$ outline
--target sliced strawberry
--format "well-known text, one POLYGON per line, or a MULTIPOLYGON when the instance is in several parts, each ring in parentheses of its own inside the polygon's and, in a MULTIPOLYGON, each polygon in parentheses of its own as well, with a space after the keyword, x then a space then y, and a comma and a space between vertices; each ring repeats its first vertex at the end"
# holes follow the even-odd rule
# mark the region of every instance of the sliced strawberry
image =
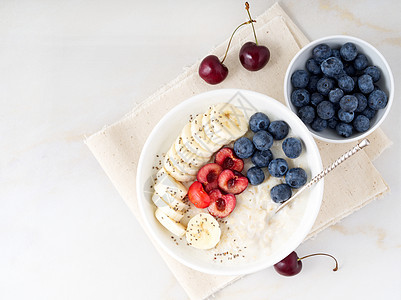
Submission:
POLYGON ((236 203, 236 199, 234 195, 232 194, 222 194, 220 190, 218 189, 213 189, 209 194, 211 201, 210 205, 208 208, 209 213, 214 216, 217 217, 222 218, 226 217, 234 210, 236 203))
POLYGON ((221 166, 215 163, 209 163, 204 166, 198 171, 197 176, 197 180, 203 184, 206 192, 210 192, 212 190, 217 188, 218 186, 218 178, 223 169, 221 166))
POLYGON ((218 179, 218 185, 224 192, 232 194, 238 194, 244 191, 248 185, 248 179, 239 172, 226 169, 220 175, 218 179))
POLYGON ((190 186, 190 187, 188 191, 188 197, 191 202, 198 208, 205 208, 209 206, 211 201, 210 197, 209 196, 205 191, 202 184, 200 182, 196 181, 190 186))
POLYGON ((218 164, 224 168, 222 169, 228 169, 235 170, 239 172, 243 171, 244 165, 244 164, 243 160, 237 157, 231 148, 225 147, 218 151, 215 157, 215 162, 218 164))

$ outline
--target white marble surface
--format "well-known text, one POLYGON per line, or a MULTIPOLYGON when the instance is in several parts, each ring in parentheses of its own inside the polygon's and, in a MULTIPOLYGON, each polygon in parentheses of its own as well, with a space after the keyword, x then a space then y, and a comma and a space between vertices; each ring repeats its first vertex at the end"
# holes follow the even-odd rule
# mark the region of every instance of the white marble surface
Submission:
MULTIPOLYGON (((120 118, 139 102, 180 73, 183 67, 190 65, 227 37, 235 26, 247 18, 241 1, 126 1, 122 0, 96 1, 44 1, 12 1, 2 0, 0 9, 0 299, 187 299, 186 294, 169 271, 83 142, 83 137, 120 118)), ((389 1, 281 1, 282 6, 311 39, 333 34, 348 34, 363 38, 375 45, 385 55, 393 69, 396 83, 396 95, 392 111, 382 127, 395 144, 374 162, 393 191, 384 198, 376 201, 299 247, 299 255, 322 251, 333 254, 341 261, 338 273, 331 272, 332 261, 323 257, 305 261, 302 273, 292 278, 281 277, 270 269, 248 276, 215 295, 217 299, 401 299, 401 267, 400 178, 400 123, 401 105, 399 101, 401 37, 400 1, 389 1)), ((263 13, 274 1, 251 1, 253 16, 263 13)))

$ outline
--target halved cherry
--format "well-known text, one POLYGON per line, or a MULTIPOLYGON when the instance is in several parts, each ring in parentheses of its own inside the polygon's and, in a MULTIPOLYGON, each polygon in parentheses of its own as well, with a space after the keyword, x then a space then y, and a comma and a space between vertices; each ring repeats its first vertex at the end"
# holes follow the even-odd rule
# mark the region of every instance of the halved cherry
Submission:
POLYGON ((210 214, 216 217, 222 218, 226 217, 234 210, 236 203, 236 199, 234 195, 232 194, 222 194, 220 190, 218 189, 213 189, 209 194, 211 201, 210 206, 209 204, 208 210, 210 214))
POLYGON ((206 192, 210 192, 212 190, 217 188, 218 186, 218 178, 221 173, 223 169, 219 164, 213 163, 209 163, 204 166, 198 171, 197 176, 197 180, 204 185, 205 189, 206 192))
POLYGON ((239 172, 226 169, 220 175, 218 179, 218 184, 219 188, 223 190, 224 192, 232 194, 238 194, 244 191, 248 185, 248 179, 239 172))
POLYGON ((220 165, 224 169, 228 169, 235 170, 239 172, 240 172, 244 169, 244 164, 243 160, 237 157, 231 148, 225 147, 218 151, 215 157, 215 162, 220 165))
POLYGON ((191 202, 198 208, 205 208, 209 206, 211 201, 210 197, 209 196, 205 191, 202 184, 200 182, 196 181, 190 186, 190 187, 188 191, 188 197, 191 202))

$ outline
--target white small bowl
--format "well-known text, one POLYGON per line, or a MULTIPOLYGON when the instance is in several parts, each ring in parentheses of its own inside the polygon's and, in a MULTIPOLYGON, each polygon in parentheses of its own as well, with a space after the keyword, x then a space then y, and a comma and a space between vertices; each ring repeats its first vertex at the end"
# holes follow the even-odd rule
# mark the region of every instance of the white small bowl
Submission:
POLYGON ((157 160, 156 155, 168 150, 192 115, 205 112, 210 105, 225 102, 233 104, 243 111, 248 119, 251 115, 257 111, 265 112, 271 120, 281 119, 287 122, 291 129, 292 133, 302 139, 307 162, 310 173, 314 176, 323 170, 319 151, 314 139, 306 127, 299 118, 284 105, 274 99, 262 94, 246 90, 230 89, 220 89, 196 95, 176 106, 164 116, 154 128, 143 147, 138 164, 136 186, 139 209, 147 229, 153 238, 161 248, 178 261, 191 268, 206 273, 220 275, 242 275, 258 271, 271 266, 281 260, 298 247, 312 228, 319 211, 323 195, 323 180, 308 191, 308 198, 304 213, 301 217, 299 225, 294 232, 279 248, 275 248, 270 255, 251 263, 240 262, 236 264, 215 263, 200 250, 183 244, 176 245, 169 232, 156 220, 154 213, 156 208, 151 199, 153 191, 150 187, 152 183, 151 179, 157 171, 152 168, 157 160))
POLYGON ((333 48, 338 48, 347 42, 351 42, 355 44, 359 53, 363 53, 367 56, 370 65, 374 65, 379 67, 381 72, 381 78, 377 84, 388 96, 388 102, 385 108, 377 111, 376 115, 370 122, 371 126, 368 131, 361 133, 354 132, 351 136, 347 138, 339 136, 334 130, 326 129, 320 132, 314 131, 308 124, 307 126, 309 130, 315 138, 326 142, 335 143, 343 143, 354 142, 367 136, 379 127, 386 117, 390 110, 394 96, 394 81, 392 72, 386 60, 378 50, 370 44, 363 40, 354 37, 342 35, 338 35, 334 36, 329 36, 313 41, 301 49, 295 56, 290 63, 287 69, 284 82, 284 93, 286 104, 292 111, 296 113, 297 109, 291 102, 291 94, 294 89, 291 84, 291 76, 294 71, 301 69, 306 70, 305 65, 306 61, 312 57, 312 49, 319 44, 324 43, 333 48))

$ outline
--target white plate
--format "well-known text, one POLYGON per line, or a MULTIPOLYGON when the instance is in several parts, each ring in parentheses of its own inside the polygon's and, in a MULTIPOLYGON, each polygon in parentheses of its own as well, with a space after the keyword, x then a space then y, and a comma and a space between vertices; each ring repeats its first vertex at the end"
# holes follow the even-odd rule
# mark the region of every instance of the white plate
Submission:
POLYGON ((209 105, 225 102, 233 104, 243 111, 248 119, 256 110, 266 113, 272 121, 280 119, 286 121, 294 134, 303 140, 309 168, 313 176, 323 170, 319 151, 314 140, 306 127, 298 117, 286 107, 274 99, 265 95, 247 90, 231 89, 222 89, 204 93, 194 96, 178 105, 166 114, 155 127, 149 136, 142 150, 138 165, 136 186, 140 212, 150 233, 162 249, 178 261, 189 267, 202 272, 219 275, 240 275, 255 272, 271 266, 285 257, 301 243, 309 232, 319 212, 323 194, 323 181, 315 185, 309 192, 309 197, 305 212, 296 231, 280 249, 273 249, 272 254, 252 263, 241 263, 227 265, 213 262, 203 251, 188 246, 184 243, 178 246, 171 238, 171 234, 157 221, 154 215, 155 207, 151 200, 152 190, 149 186, 153 183, 151 179, 155 172, 152 168, 157 160, 156 155, 167 151, 179 134, 183 127, 188 121, 190 116, 206 112, 209 105))

